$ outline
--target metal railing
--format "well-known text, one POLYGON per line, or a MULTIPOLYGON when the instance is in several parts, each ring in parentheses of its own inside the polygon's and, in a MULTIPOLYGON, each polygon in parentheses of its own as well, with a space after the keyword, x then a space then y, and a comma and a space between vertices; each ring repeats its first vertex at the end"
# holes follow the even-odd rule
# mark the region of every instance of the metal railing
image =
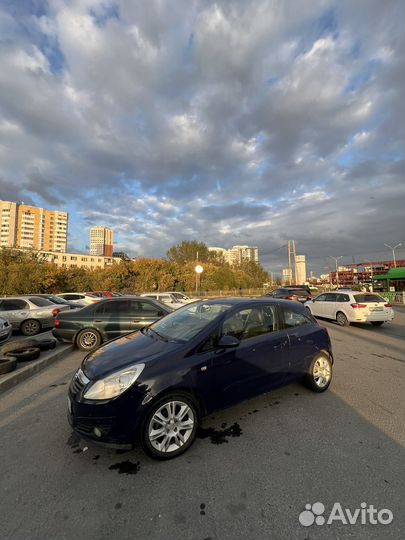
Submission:
POLYGON ((379 294, 389 302, 393 304, 405 304, 405 292, 379 292, 379 294))

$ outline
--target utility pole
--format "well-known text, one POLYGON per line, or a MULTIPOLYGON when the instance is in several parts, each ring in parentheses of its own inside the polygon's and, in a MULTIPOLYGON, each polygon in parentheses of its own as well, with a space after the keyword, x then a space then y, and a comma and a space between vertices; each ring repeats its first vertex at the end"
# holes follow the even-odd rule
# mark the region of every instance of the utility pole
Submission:
POLYGON ((391 250, 392 248, 393 257, 394 267, 396 267, 395 249, 402 245, 402 243, 398 243, 397 245, 393 246, 389 245, 385 243, 384 244, 385 246, 390 248, 391 250))
POLYGON ((331 259, 335 260, 336 276, 336 285, 338 289, 339 287, 339 280, 338 265, 338 261, 344 257, 342 256, 337 257, 329 256, 331 259))

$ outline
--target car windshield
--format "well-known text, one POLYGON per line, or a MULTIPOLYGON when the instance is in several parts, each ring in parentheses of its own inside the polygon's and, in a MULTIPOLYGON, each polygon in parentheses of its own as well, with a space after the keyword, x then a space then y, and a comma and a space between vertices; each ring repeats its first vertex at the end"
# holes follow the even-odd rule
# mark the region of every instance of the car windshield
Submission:
POLYGON ((199 302, 173 312, 151 325, 150 328, 161 337, 169 341, 174 341, 183 343, 187 343, 191 340, 216 318, 231 307, 230 304, 203 302, 199 302))
POLYGON ((51 306, 53 303, 49 300, 45 298, 41 297, 31 297, 29 298, 30 302, 39 307, 51 306))
POLYGON ((375 294, 358 294, 354 295, 354 298, 357 303, 386 303, 386 300, 380 296, 375 294))

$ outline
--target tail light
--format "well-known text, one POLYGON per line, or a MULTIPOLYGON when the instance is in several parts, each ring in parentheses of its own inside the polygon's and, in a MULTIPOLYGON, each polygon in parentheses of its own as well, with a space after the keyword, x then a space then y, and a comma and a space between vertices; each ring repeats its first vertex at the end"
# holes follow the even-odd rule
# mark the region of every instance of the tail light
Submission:
POLYGON ((388 308, 392 308, 392 305, 390 303, 387 303, 383 305, 388 308))
POLYGON ((61 310, 57 308, 56 308, 52 310, 52 314, 54 317, 59 314, 61 310))
POLYGON ((287 297, 286 298, 286 299, 291 300, 297 300, 298 297, 296 296, 289 296, 287 297))
POLYGON ((354 303, 352 304, 351 305, 352 308, 357 309, 365 308, 368 306, 365 304, 354 303))
POLYGON ((54 324, 54 325, 57 329, 60 325, 60 321, 59 319, 55 319, 54 324))

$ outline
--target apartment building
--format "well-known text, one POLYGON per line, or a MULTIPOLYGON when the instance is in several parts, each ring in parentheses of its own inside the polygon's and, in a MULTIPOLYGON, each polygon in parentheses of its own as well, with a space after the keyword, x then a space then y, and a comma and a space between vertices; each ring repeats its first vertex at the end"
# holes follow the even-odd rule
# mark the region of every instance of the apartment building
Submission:
POLYGON ((114 235, 113 230, 106 227, 99 226, 90 228, 90 255, 112 257, 113 253, 113 245, 114 235))
POLYGON ((121 262, 122 258, 116 257, 95 256, 76 253, 65 253, 45 251, 40 251, 38 255, 43 261, 53 263, 62 268, 83 268, 91 270, 98 269, 102 269, 117 263, 121 262))
POLYGON ((215 252, 223 256, 226 262, 232 265, 236 265, 246 261, 252 261, 258 263, 259 259, 258 247, 252 247, 245 245, 236 245, 229 249, 226 249, 218 247, 208 247, 209 251, 215 252))
POLYGON ((68 220, 68 212, 52 211, 38 207, 6 201, 0 201, 0 246, 4 247, 41 250, 46 250, 58 252, 66 252, 67 242, 68 220))
POLYGON ((4 201, 0 201, 0 247, 16 247, 17 227, 17 204, 14 202, 4 201))

